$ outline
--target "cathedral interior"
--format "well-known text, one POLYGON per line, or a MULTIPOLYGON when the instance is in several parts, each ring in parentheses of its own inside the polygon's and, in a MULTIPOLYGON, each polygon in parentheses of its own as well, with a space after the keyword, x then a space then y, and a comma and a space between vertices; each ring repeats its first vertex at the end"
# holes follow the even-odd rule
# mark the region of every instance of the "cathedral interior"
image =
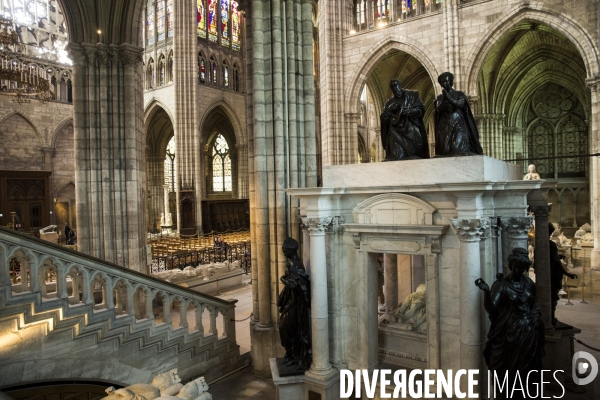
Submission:
MULTIPOLYGON (((565 399, 596 399, 600 394, 600 377, 579 388, 569 377, 573 353, 584 350, 600 358, 600 0, 445 0, 0 0, 0 396, 17 399, 113 398, 131 396, 214 399, 340 399, 340 371, 378 368, 487 369, 482 352, 490 324, 475 279, 482 277, 491 285, 499 272, 509 274, 509 254, 516 246, 528 250, 534 267, 527 273, 537 287, 537 299, 546 328, 546 366, 564 371, 565 399), (275 360, 287 353, 281 340, 279 301, 291 261, 281 249, 288 237, 298 241, 298 254, 310 279, 312 362, 300 376, 280 377, 275 360), (437 77, 452 71, 454 89, 463 93, 477 129, 483 154, 444 158, 436 149, 437 99, 446 95, 437 77), (391 160, 384 117, 393 79, 420 98, 428 159, 391 160), (565 274, 557 303, 552 304, 547 235, 558 251, 565 274), (409 303, 422 304, 422 319, 401 323, 409 303), (154 394, 133 391, 135 384, 146 384, 154 394)), ((488 398, 483 384, 477 393, 488 398)))

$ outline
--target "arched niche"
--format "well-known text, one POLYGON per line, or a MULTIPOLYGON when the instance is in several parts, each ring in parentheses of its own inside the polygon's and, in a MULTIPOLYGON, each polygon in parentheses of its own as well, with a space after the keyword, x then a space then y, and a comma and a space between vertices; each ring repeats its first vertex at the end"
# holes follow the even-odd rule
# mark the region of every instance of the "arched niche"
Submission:
POLYGON ((357 341, 366 345, 360 347, 360 353, 357 357, 359 368, 377 368, 380 353, 386 353, 379 346, 379 325, 377 312, 377 258, 380 253, 387 254, 421 256, 424 260, 426 288, 427 330, 426 339, 415 337, 415 346, 420 346, 416 354, 399 352, 393 356, 406 361, 406 366, 430 368, 437 369, 440 364, 440 293, 438 275, 438 256, 441 252, 441 238, 449 226, 433 224, 433 215, 437 210, 428 203, 414 196, 396 193, 389 193, 374 196, 358 204, 353 210, 353 223, 343 224, 344 231, 351 233, 357 253, 357 291, 359 308, 357 317, 359 326, 357 341), (423 354, 417 355, 419 351, 423 354))

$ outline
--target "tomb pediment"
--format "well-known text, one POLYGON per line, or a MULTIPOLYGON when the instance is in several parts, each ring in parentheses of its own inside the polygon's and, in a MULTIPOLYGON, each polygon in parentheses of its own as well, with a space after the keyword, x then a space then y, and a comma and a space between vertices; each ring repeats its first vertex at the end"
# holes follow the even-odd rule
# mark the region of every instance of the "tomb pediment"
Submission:
POLYGON ((398 193, 388 193, 371 197, 357 205, 353 210, 354 222, 360 224, 383 225, 433 225, 433 213, 437 210, 426 202, 416 197, 398 193))

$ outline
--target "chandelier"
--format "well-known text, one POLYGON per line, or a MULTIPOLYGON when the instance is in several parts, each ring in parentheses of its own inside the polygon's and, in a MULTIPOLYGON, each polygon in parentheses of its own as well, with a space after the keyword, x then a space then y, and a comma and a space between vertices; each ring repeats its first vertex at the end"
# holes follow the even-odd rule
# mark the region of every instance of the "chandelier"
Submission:
POLYGON ((22 44, 11 20, 5 17, 0 15, 0 93, 15 96, 14 102, 21 104, 29 103, 33 97, 45 104, 55 96, 50 89, 50 83, 45 70, 31 63, 20 59, 19 54, 22 50, 22 44))

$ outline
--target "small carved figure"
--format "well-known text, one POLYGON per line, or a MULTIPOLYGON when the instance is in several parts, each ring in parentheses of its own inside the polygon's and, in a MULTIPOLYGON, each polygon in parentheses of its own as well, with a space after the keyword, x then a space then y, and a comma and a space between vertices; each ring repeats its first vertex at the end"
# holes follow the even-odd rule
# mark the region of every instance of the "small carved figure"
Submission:
MULTIPOLYGON (((555 317, 555 311, 559 298, 559 293, 562 288, 562 283, 564 274, 571 279, 577 279, 577 275, 570 273, 566 271, 560 258, 557 244, 551 240, 549 241, 550 253, 550 263, 551 285, 552 316, 552 324, 557 325, 557 320, 555 317)), ((549 223, 548 226, 550 237, 551 239, 555 228, 552 223, 549 223)))
POLYGON ((310 280, 298 255, 298 242, 292 238, 287 238, 284 242, 282 248, 284 254, 287 259, 285 275, 280 278, 284 286, 279 296, 277 304, 280 314, 280 321, 279 328, 281 343, 286 351, 283 361, 286 366, 295 366, 297 370, 306 370, 312 363, 310 321, 310 280))
POLYGON ((458 156, 483 155, 483 151, 479 141, 479 135, 475 120, 471 111, 467 97, 464 93, 453 89, 454 75, 449 72, 444 72, 438 77, 438 81, 442 87, 442 94, 438 96, 435 102, 436 115, 435 122, 436 156, 458 156))
POLYGON ((536 172, 536 168, 534 164, 530 164, 528 167, 528 173, 524 176, 523 180, 539 180, 541 179, 540 175, 536 172))
POLYGON ((382 145, 386 152, 386 157, 384 161, 429 158, 429 149, 426 130, 423 120, 425 109, 417 91, 404 90, 399 80, 394 79, 389 83, 394 95, 387 102, 380 117, 381 123, 381 133, 382 145))
POLYGON ((400 324, 407 324, 411 329, 420 333, 426 333, 427 328, 426 319, 426 284, 420 284, 417 288, 415 292, 407 296, 401 306, 388 314, 391 321, 400 324))
POLYGON ((510 272, 506 278, 500 273, 491 289, 483 279, 478 279, 474 282, 484 293, 484 306, 489 315, 491 323, 483 356, 490 371, 495 371, 498 376, 504 377, 508 372, 509 382, 514 382, 517 372, 522 377, 526 377, 529 371, 542 370, 542 359, 544 355, 545 335, 541 313, 536 304, 536 288, 531 279, 524 275, 531 265, 527 250, 523 248, 514 248, 508 259, 510 272))

